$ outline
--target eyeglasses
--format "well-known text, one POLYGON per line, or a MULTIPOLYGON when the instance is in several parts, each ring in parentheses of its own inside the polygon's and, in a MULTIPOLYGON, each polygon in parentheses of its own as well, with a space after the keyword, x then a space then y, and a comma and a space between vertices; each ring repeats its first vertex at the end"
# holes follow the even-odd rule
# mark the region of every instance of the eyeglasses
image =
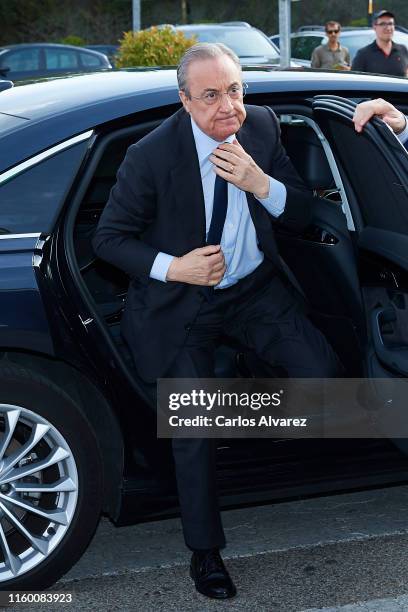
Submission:
POLYGON ((340 32, 340 30, 338 29, 334 30, 334 29, 332 30, 327 30, 326 32, 329 34, 336 34, 340 32))
POLYGON ((387 27, 395 27, 395 23, 393 22, 380 22, 375 24, 376 26, 384 28, 387 27))
POLYGON ((227 95, 231 100, 236 100, 241 99, 245 96, 248 85, 245 83, 241 84, 235 84, 230 87, 226 92, 222 92, 217 90, 208 90, 199 96, 195 96, 189 95, 188 97, 199 100, 203 101, 206 105, 212 105, 221 102, 223 95, 227 95))

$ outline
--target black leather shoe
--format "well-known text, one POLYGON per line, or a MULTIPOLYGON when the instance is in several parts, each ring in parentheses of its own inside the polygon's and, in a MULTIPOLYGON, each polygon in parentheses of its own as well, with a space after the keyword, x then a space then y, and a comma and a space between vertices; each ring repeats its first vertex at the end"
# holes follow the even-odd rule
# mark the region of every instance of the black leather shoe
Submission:
POLYGON ((211 598, 222 599, 230 598, 236 595, 236 588, 229 575, 218 550, 214 549, 204 553, 200 553, 194 552, 191 559, 190 570, 190 575, 194 581, 197 591, 206 596, 211 598))

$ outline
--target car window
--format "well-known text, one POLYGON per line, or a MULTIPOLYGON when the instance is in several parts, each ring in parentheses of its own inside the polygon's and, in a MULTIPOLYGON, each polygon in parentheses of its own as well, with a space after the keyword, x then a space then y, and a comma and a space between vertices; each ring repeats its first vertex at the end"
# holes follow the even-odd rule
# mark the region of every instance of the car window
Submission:
POLYGON ((291 53, 292 57, 306 60, 310 60, 313 50, 322 43, 322 36, 301 36, 291 39, 291 53))
POLYGON ((186 36, 191 36, 195 34, 200 42, 216 42, 225 44, 229 47, 240 57, 246 57, 267 56, 271 58, 279 59, 279 54, 266 38, 261 34, 255 30, 248 29, 236 30, 232 28, 227 28, 224 30, 211 30, 213 29, 194 31, 183 30, 186 36))
POLYGON ((408 50, 408 36, 407 34, 402 32, 397 31, 395 33, 394 32, 393 41, 398 44, 402 44, 406 46, 408 50))
POLYGON ((81 62, 83 66, 92 67, 100 67, 102 64, 101 60, 97 57, 90 54, 85 53, 81 52, 80 54, 81 62))
POLYGON ((11 71, 28 71, 39 70, 40 66, 40 50, 37 48, 29 48, 12 51, 0 57, 0 67, 9 67, 11 71))
POLYGON ((78 68, 79 63, 77 54, 75 51, 68 49, 69 50, 64 49, 52 48, 51 49, 45 48, 46 69, 50 70, 55 69, 73 69, 78 68))
POLYGON ((375 38, 374 32, 369 31, 363 34, 349 35, 340 38, 340 43, 344 46, 348 48, 352 60, 359 49, 371 43, 375 38))
POLYGON ((42 162, 9 180, 4 184, 0 184, 0 232, 17 233, 50 232, 52 227, 81 162, 87 146, 86 140, 42 162))

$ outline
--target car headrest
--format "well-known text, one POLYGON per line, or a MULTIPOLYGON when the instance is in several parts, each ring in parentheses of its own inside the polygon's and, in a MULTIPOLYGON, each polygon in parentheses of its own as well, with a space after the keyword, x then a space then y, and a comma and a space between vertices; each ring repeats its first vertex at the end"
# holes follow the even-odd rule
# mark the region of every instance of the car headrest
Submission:
POLYGON ((335 188, 335 182, 328 161, 321 143, 317 135, 313 129, 307 125, 294 123, 290 124, 281 123, 282 142, 295 168, 310 189, 317 190, 327 190, 335 188))

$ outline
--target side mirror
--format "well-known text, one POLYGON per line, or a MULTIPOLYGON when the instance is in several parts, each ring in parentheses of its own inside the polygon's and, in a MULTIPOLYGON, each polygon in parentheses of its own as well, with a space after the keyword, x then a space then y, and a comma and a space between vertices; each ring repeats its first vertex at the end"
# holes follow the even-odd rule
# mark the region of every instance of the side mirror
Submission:
MULTIPOLYGON (((0 78, 0 92, 10 88, 13 87, 13 82, 8 80, 1 80, 0 78)), ((1 232, 1 227, 0 229, 0 234, 1 232)))

